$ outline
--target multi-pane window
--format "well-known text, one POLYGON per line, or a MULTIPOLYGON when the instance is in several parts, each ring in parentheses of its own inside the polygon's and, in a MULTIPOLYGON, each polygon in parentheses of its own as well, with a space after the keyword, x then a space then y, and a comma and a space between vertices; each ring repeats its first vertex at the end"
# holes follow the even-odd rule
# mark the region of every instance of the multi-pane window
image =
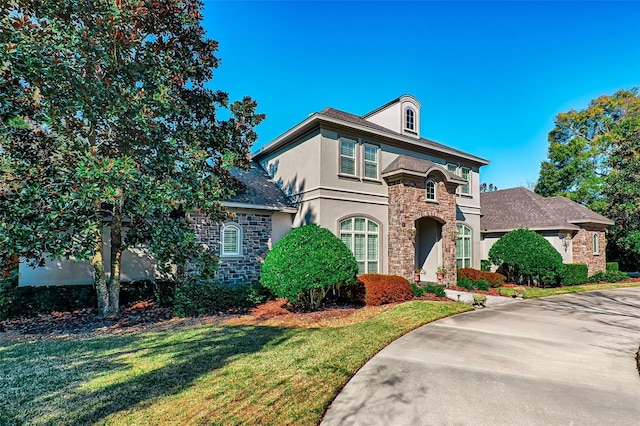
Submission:
POLYGON ((471 172, 469 168, 460 167, 461 173, 461 177, 467 181, 468 182, 460 186, 460 192, 463 194, 467 194, 467 195, 471 193, 470 188, 470 180, 471 172))
POLYGON ((405 129, 412 131, 415 131, 415 113, 412 108, 407 108, 405 114, 405 129))
POLYGON ((464 167, 459 167, 456 164, 448 163, 447 168, 448 171, 461 177, 468 182, 459 187, 458 192, 460 194, 471 195, 471 169, 464 167))
POLYGON ((592 242, 593 254, 599 254, 599 237, 597 233, 594 233, 592 238, 592 242))
POLYGON ((221 241, 222 243, 221 256, 237 256, 241 255, 241 233, 240 228, 236 225, 230 224, 224 226, 221 233, 221 241))
POLYGON ((436 201, 436 187, 435 182, 431 180, 427 180, 425 185, 426 189, 426 199, 432 201, 436 201))
POLYGON ((358 265, 358 274, 371 273, 375 273, 379 272, 379 225, 370 219, 359 217, 355 217, 344 220, 340 222, 340 238, 354 254, 358 265))
POLYGON ((458 237, 457 235, 456 246, 457 268, 466 268, 471 267, 472 252, 471 235, 471 230, 467 227, 463 225, 457 225, 458 237))
POLYGON ((356 142, 346 139, 340 139, 340 174, 355 175, 356 173, 356 142))
POLYGON ((379 147, 372 145, 364 144, 363 154, 364 170, 364 178, 378 179, 378 155, 379 147))

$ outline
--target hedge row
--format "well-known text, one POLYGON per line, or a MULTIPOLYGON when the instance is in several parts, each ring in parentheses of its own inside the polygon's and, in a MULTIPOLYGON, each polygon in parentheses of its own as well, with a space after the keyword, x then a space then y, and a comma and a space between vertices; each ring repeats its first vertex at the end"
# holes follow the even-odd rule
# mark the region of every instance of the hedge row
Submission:
POLYGON ((462 278, 468 278, 472 282, 476 282, 480 280, 484 280, 488 283, 490 287, 499 287, 505 284, 506 278, 505 276, 499 273, 486 271, 482 271, 471 268, 461 268, 457 270, 458 280, 462 278))

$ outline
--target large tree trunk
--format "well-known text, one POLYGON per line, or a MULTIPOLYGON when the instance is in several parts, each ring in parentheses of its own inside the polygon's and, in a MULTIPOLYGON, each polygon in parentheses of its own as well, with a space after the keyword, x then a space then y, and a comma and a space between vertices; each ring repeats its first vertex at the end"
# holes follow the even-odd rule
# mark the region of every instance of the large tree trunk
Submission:
POLYGON ((121 266, 123 246, 122 239, 122 209, 118 206, 114 215, 111 227, 111 247, 110 270, 110 278, 108 283, 108 287, 110 300, 110 310, 117 316, 119 312, 119 298, 121 283, 121 266))
POLYGON ((110 316, 109 307, 110 306, 109 299, 109 292, 107 286, 106 278, 103 255, 103 242, 101 237, 95 242, 94 253, 91 262, 94 272, 94 280, 97 294, 98 316, 102 318, 110 316))

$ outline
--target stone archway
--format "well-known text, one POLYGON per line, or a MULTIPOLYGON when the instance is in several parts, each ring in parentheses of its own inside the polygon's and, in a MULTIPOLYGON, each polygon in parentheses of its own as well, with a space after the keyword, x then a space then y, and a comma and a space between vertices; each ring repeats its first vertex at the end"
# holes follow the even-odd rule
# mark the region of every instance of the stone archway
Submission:
POLYGON ((426 219, 437 222, 439 226, 440 242, 438 247, 441 261, 436 267, 442 265, 448 271, 443 280, 444 284, 448 286, 456 283, 456 249, 455 245, 456 215, 456 196, 455 192, 457 184, 447 184, 441 180, 436 181, 437 202, 427 201, 425 193, 425 177, 418 178, 404 175, 398 179, 388 179, 389 203, 389 273, 406 277, 411 280, 416 266, 422 267, 415 264, 420 254, 420 242, 416 248, 416 240, 417 232, 416 223, 430 223, 421 221, 426 219))

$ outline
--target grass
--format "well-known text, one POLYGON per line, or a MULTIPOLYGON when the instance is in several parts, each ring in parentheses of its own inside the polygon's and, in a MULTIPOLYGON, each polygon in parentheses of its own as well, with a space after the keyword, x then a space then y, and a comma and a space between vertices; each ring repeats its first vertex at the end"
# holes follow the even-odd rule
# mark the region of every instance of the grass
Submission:
POLYGON ((455 303, 414 301, 398 305, 372 318, 359 318, 346 325, 343 317, 336 326, 325 325, 321 328, 303 328, 233 324, 208 325, 163 332, 143 333, 98 338, 17 343, 0 342, 0 424, 261 424, 315 425, 320 421, 328 404, 358 369, 378 351, 403 334, 433 320, 472 309, 465 304, 455 303))
MULTIPOLYGON (((544 297, 556 295, 589 291, 613 289, 618 288, 640 286, 640 282, 630 282, 615 283, 586 284, 584 285, 569 286, 549 288, 526 287, 526 293, 525 298, 528 299, 544 297)), ((512 288, 504 287, 499 289, 500 293, 507 296, 512 296, 514 292, 512 288)))

